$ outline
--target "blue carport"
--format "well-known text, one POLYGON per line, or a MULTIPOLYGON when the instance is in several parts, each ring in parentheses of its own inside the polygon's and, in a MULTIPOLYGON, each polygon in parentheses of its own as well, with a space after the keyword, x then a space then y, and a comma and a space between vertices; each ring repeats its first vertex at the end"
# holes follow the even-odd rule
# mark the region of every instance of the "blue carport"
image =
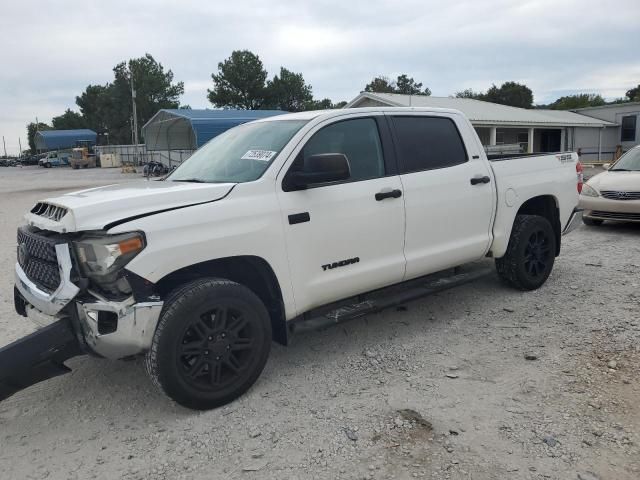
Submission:
POLYGON ((211 139, 229 129, 238 125, 255 120, 285 113, 279 110, 216 110, 202 109, 198 110, 186 109, 161 109, 144 125, 142 130, 147 150, 195 150, 203 145, 211 139))
POLYGON ((90 142, 95 146, 98 134, 95 131, 87 129, 74 129, 72 130, 46 130, 38 131, 34 138, 37 151, 66 149, 76 147, 78 141, 90 142))

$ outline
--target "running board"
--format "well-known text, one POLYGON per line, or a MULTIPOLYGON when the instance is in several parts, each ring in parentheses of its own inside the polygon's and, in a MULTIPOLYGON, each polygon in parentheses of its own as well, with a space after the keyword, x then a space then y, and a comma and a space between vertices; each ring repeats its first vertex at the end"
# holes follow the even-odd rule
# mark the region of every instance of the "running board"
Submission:
POLYGON ((63 362, 73 357, 84 354, 69 324, 69 319, 65 318, 57 321, 0 349, 0 401, 4 400, 21 390, 40 382, 72 371, 63 362))
POLYGON ((471 264, 453 269, 453 274, 442 272, 392 286, 340 302, 340 306, 321 307, 291 321, 289 330, 292 334, 322 329, 370 314, 417 299, 480 279, 492 274, 495 269, 483 265, 471 264))

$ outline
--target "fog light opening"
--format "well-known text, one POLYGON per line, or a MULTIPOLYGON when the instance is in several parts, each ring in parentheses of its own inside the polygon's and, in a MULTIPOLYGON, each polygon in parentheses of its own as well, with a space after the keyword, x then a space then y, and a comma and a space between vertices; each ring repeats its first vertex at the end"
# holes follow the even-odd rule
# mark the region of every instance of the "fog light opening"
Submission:
POLYGON ((97 311, 97 319, 98 333, 102 335, 113 333, 117 330, 118 326, 118 317, 117 313, 113 312, 105 311, 97 311))

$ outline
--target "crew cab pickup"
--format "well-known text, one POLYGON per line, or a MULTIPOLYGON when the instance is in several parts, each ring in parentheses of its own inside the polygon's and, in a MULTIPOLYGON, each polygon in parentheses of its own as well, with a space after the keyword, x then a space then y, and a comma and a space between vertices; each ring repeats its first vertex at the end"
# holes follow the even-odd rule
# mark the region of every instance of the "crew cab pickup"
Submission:
POLYGON ((574 152, 489 160, 472 125, 459 110, 411 108, 366 108, 297 113, 268 118, 241 125, 217 136, 164 179, 89 189, 40 201, 26 215, 26 224, 18 229, 15 300, 17 312, 46 326, 20 344, 5 347, 5 356, 39 348, 45 350, 22 356, 39 367, 35 373, 17 366, 0 378, 5 394, 64 371, 63 359, 84 352, 115 360, 145 353, 150 378, 170 397, 187 408, 208 409, 227 403, 245 392, 259 376, 267 360, 272 340, 286 344, 293 327, 313 317, 313 312, 349 298, 365 299, 368 293, 401 288, 420 278, 487 257, 494 257, 499 277, 520 290, 536 289, 545 282, 560 251, 561 236, 579 223, 578 196, 582 181, 581 168, 574 152), (57 338, 49 344, 38 332, 57 338))

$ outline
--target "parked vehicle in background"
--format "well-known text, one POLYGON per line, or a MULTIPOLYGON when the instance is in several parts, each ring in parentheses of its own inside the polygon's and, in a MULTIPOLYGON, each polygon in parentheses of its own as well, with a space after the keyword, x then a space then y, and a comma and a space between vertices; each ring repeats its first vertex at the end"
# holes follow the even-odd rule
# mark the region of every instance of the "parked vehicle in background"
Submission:
POLYGON ((90 153, 89 147, 78 147, 72 149, 70 164, 73 169, 86 168, 96 168, 96 159, 95 155, 90 153))
POLYGON ((20 165, 20 162, 15 158, 1 158, 0 161, 0 167, 11 167, 20 165))
POLYGON ((156 161, 151 161, 144 165, 143 169, 143 173, 145 177, 154 176, 159 176, 166 175, 169 171, 169 167, 160 162, 156 161))
POLYGON ((32 165, 38 165, 39 163, 39 159, 43 157, 40 155, 26 155, 20 159, 20 163, 25 166, 32 165))
POLYGON ((489 160, 470 121, 460 111, 422 108, 367 108, 306 112, 276 116, 235 127, 214 138, 163 180, 95 188, 39 201, 25 216, 27 224, 18 229, 15 301, 16 311, 48 327, 7 347, 0 357, 0 399, 19 389, 64 371, 62 361, 83 351, 116 360, 144 353, 150 378, 175 401, 190 408, 205 409, 227 404, 251 387, 265 366, 273 340, 286 345, 292 333, 306 325, 331 324, 425 295, 425 276, 493 256, 499 276, 515 289, 532 290, 544 285, 560 252, 561 238, 581 220, 576 207, 583 178, 575 152, 489 160), (23 365, 1 370, 6 358, 19 352, 34 365, 31 371, 23 365), (23 354, 29 345, 32 358, 23 354))
POLYGON ((70 154, 66 152, 60 152, 56 151, 54 152, 48 152, 44 157, 39 160, 39 165, 43 167, 48 168, 62 166, 68 166, 69 162, 70 154))
POLYGON ((584 223, 591 226, 599 226, 605 221, 640 222, 640 145, 627 152, 605 171, 589 179, 583 187, 580 197, 580 207, 584 209, 583 218, 584 223))

